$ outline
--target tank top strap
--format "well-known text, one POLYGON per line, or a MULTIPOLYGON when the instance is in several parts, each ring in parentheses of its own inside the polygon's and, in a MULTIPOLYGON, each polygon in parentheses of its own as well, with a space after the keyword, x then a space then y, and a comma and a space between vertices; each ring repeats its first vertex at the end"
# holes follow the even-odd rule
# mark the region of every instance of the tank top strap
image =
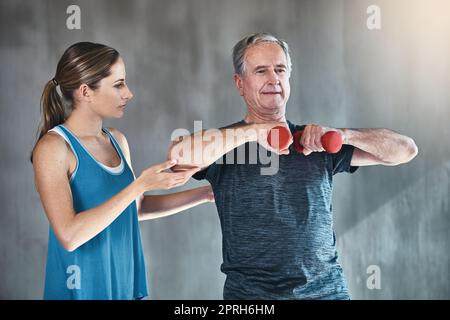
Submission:
POLYGON ((58 133, 63 133, 62 137, 68 142, 72 150, 77 158, 77 163, 79 159, 79 157, 86 157, 87 155, 83 147, 75 136, 62 124, 58 125, 58 126, 54 127, 55 131, 60 132, 58 133))
POLYGON ((127 162, 125 157, 120 146, 112 134, 106 128, 102 128, 102 129, 109 137, 113 145, 116 149, 122 159, 125 163, 127 162))

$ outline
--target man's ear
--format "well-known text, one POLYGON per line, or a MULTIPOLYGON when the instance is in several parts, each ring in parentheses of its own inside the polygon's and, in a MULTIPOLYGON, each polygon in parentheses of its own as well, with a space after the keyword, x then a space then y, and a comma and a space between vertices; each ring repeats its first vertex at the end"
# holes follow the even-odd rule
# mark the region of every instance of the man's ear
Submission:
POLYGON ((244 95, 243 86, 243 81, 241 76, 237 74, 234 74, 234 79, 235 85, 238 90, 240 95, 242 96, 244 95))
POLYGON ((77 90, 75 90, 74 94, 74 98, 78 101, 92 102, 91 101, 93 91, 89 86, 85 84, 81 84, 77 90))

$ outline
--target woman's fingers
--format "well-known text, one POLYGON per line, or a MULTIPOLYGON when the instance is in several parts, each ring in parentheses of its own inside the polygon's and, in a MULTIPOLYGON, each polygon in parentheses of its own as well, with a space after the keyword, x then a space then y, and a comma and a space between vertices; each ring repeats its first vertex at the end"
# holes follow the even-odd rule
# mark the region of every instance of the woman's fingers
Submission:
POLYGON ((199 171, 200 171, 200 169, 198 166, 197 168, 191 169, 184 172, 183 173, 183 179, 186 181, 190 179, 193 175, 199 171))
POLYGON ((199 167, 195 167, 197 168, 187 170, 182 172, 171 173, 167 173, 170 174, 172 177, 172 183, 170 183, 174 186, 178 186, 183 184, 187 182, 191 176, 195 174, 196 172, 200 171, 200 168, 199 167))
POLYGON ((158 173, 159 172, 164 171, 164 170, 169 169, 177 164, 177 160, 175 159, 170 159, 161 163, 154 166, 154 167, 158 173))

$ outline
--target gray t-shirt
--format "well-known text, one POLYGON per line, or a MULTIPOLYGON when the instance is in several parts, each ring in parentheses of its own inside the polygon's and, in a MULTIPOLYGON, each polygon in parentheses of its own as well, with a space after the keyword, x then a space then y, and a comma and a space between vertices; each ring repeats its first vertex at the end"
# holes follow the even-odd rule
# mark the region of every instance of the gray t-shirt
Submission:
MULTIPOLYGON (((220 219, 223 238, 222 244, 223 258, 221 269, 227 276, 224 288, 224 299, 349 299, 348 292, 342 269, 338 263, 332 215, 332 189, 333 175, 340 172, 353 172, 358 168, 350 166, 354 146, 344 145, 339 153, 314 152, 308 156, 299 153, 291 146, 289 155, 279 156, 279 169, 275 175, 261 175, 261 168, 269 166, 265 159, 258 157, 256 165, 250 163, 249 151, 253 149, 259 150, 260 145, 248 143, 234 150, 234 162, 227 161, 227 155, 195 175, 196 180, 206 179, 212 186, 220 219), (246 164, 237 164, 238 155, 245 150, 246 164)), ((288 121, 292 133, 304 127, 294 125, 288 121)), ((242 125, 244 120, 227 127, 242 125)), ((267 155, 271 154, 261 147, 267 155)))

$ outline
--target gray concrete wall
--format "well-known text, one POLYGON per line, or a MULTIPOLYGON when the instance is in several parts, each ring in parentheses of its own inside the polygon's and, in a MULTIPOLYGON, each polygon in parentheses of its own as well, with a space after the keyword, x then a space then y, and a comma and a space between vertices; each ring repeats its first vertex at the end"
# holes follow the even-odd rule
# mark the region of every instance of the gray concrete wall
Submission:
MULTIPOLYGON (((48 224, 33 184, 32 168, 28 160, 39 119, 39 99, 44 83, 54 75, 57 61, 65 48, 75 42, 84 40, 105 43, 118 49, 126 61, 128 83, 135 96, 122 120, 108 122, 127 134, 136 173, 164 159, 172 129, 179 128, 193 129, 193 120, 203 120, 204 127, 216 127, 242 119, 245 108, 232 83, 231 48, 243 35, 258 31, 269 31, 285 39, 291 46, 294 70, 291 80, 292 92, 287 114, 292 121, 300 123, 312 122, 335 127, 386 127, 413 137, 420 148, 420 155, 410 163, 399 167, 366 167, 351 175, 336 176, 333 204, 340 257, 353 299, 406 298, 450 298, 450 261, 448 255, 450 240, 449 180, 450 64, 450 3, 444 0, 422 0, 250 1, 136 1, 32 1, 0 0, 0 113, 0 204, 0 299, 40 299, 42 295, 48 231, 48 224), (381 7, 382 29, 371 31, 366 28, 367 7, 373 3, 381 7), (67 30, 66 25, 66 7, 77 3, 81 9, 81 30, 67 30), (381 289, 369 290, 367 267, 377 265, 381 272, 381 289)), ((148 268, 150 292, 153 299, 221 299, 224 278, 219 269, 221 261, 221 235, 215 205, 207 204, 171 217, 141 223, 143 242, 148 268)), ((185 188, 202 185, 192 180, 185 188)))

